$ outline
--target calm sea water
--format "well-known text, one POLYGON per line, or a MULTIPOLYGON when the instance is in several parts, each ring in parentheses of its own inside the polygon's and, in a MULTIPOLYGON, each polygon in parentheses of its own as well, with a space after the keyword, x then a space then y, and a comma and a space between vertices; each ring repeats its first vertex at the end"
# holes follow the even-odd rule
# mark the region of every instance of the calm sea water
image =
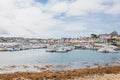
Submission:
MULTIPOLYGON (((0 68, 1 66, 18 65, 25 65, 23 64, 32 65, 44 65, 48 64, 57 65, 69 65, 69 68, 75 68, 73 69, 81 68, 87 66, 93 66, 95 63, 103 65, 102 64, 110 63, 108 64, 118 63, 120 63, 120 50, 119 53, 98 53, 97 51, 89 50, 75 50, 65 53, 55 53, 45 52, 45 49, 34 49, 32 50, 17 51, 13 52, 0 52, 0 68)), ((119 65, 120 65, 120 64, 117 64, 119 65)), ((61 68, 62 70, 62 67, 61 68)))

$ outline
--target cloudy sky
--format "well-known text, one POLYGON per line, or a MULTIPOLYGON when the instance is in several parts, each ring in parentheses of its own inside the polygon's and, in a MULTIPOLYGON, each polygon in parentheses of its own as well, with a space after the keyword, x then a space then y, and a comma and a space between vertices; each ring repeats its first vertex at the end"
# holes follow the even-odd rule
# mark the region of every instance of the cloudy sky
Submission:
POLYGON ((11 36, 30 37, 45 38, 49 38, 54 37, 52 38, 67 37, 72 37, 87 36, 91 34, 92 33, 100 34, 101 33, 108 33, 114 30, 115 30, 120 33, 120 0, 0 0, 0 36, 11 36))

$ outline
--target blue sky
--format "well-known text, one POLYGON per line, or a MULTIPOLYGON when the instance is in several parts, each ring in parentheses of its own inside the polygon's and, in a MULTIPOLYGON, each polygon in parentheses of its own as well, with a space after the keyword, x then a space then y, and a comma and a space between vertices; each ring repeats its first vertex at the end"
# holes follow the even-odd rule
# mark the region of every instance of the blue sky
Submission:
POLYGON ((120 0, 4 0, 0 1, 0 35, 3 36, 12 36, 29 37, 46 38, 50 38, 71 37, 88 36, 93 33, 97 34, 108 33, 109 33, 115 30, 119 33, 120 33, 120 0))
POLYGON ((47 0, 34 0, 37 2, 41 2, 39 3, 45 4, 49 1, 47 0))

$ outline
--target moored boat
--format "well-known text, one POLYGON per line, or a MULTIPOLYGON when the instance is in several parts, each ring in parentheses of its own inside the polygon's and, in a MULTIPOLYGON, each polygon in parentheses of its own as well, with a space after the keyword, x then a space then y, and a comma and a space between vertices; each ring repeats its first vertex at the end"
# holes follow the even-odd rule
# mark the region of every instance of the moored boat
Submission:
POLYGON ((57 49, 56 48, 56 52, 68 52, 69 50, 63 47, 61 47, 57 49))
POLYGON ((116 51, 117 47, 111 45, 109 46, 103 46, 102 48, 98 49, 98 52, 105 53, 117 53, 119 51, 116 51))
POLYGON ((56 50, 54 49, 46 49, 46 52, 56 52, 56 50))

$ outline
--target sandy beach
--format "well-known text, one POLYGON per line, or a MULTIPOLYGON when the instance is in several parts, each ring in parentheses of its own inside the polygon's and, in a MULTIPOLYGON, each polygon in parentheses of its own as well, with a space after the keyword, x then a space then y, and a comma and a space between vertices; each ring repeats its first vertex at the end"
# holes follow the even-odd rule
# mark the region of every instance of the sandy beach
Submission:
POLYGON ((115 67, 110 67, 98 68, 94 68, 90 69, 92 68, 78 69, 74 70, 58 71, 47 71, 36 73, 37 72, 31 73, 33 72, 29 73, 31 72, 18 72, 14 73, 0 74, 0 79, 3 80, 120 80, 120 66, 113 66, 115 67))
POLYGON ((118 74, 107 74, 99 75, 95 75, 83 77, 76 78, 73 80, 120 80, 120 73, 116 73, 118 74))
MULTIPOLYGON (((117 73, 117 74, 103 74, 103 75, 92 75, 92 76, 78 77, 78 78, 73 78, 73 79, 65 79, 65 80, 120 80, 120 73, 117 73)), ((27 78, 19 77, 19 78, 13 78, 13 80, 32 80, 32 79, 27 79, 27 78)), ((55 79, 48 79, 48 80, 55 80, 55 79)), ((38 80, 41 80, 41 79, 38 79, 38 80)), ((63 79, 60 79, 60 80, 63 80, 63 79)), ((37 79, 36 79, 37 80, 37 79)))

